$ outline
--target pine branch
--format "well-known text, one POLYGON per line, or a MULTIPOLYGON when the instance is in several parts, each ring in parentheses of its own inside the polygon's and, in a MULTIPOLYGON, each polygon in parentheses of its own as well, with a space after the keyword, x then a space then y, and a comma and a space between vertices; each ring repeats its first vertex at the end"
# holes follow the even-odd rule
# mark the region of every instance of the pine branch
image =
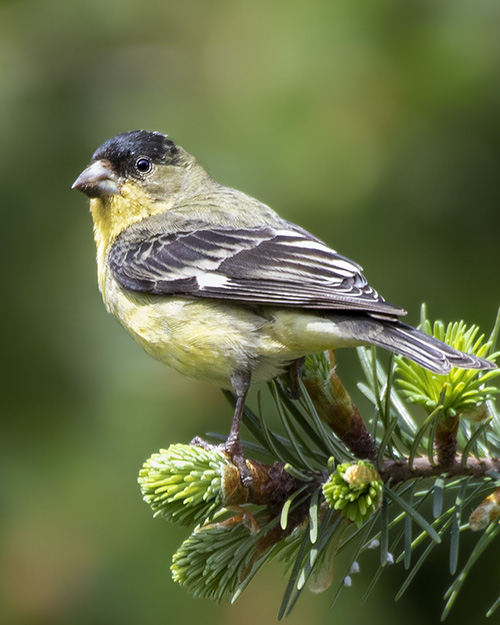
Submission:
POLYGON ((500 474, 500 458, 485 458, 481 459, 473 458, 468 459, 464 467, 459 454, 451 464, 447 462, 443 464, 432 464, 429 459, 424 457, 415 459, 411 467, 409 461, 396 461, 388 459, 384 460, 383 466, 380 472, 381 477, 384 482, 389 482, 394 484, 408 481, 419 478, 429 478, 443 476, 448 478, 465 477, 469 477, 480 478, 490 476, 495 473, 500 474))
MULTIPOLYGON (((333 581, 333 562, 339 550, 352 549, 352 563, 335 594, 335 601, 344 584, 351 585, 351 575, 359 570, 358 558, 375 546, 380 549, 380 567, 369 585, 370 591, 402 542, 405 546, 398 559, 409 572, 398 596, 404 592, 435 548, 448 532, 450 574, 456 575, 461 532, 467 527, 482 534, 448 593, 445 614, 449 613, 467 574, 492 540, 500 535, 500 417, 491 400, 498 389, 491 383, 500 373, 500 369, 483 372, 452 369, 447 376, 434 375, 415 364, 398 357, 391 361, 387 373, 378 361, 374 348, 357 348, 366 381, 357 385, 373 406, 373 415, 364 419, 336 372, 333 352, 306 358, 302 379, 291 377, 296 401, 290 397, 290 379, 277 380, 268 385, 282 432, 271 431, 259 401, 258 415, 245 406, 244 423, 256 442, 244 443, 253 488, 244 486, 239 469, 221 448, 204 442, 173 446, 154 455, 144 464, 139 480, 145 501, 149 503, 156 515, 196 528, 173 556, 172 577, 193 595, 219 601, 226 598, 236 599, 267 560, 281 560, 289 577, 278 618, 288 615, 306 585, 315 593, 327 589, 333 581), (405 404, 396 387, 410 403, 421 405, 426 413, 425 419, 415 417, 405 404), (412 553, 421 543, 428 543, 412 568, 412 553), (463 524, 462 513, 475 505, 469 526, 463 524), (432 518, 426 518, 424 502, 433 496, 432 518), (249 458, 254 454, 272 461, 268 463, 249 458)), ((494 360, 493 346, 500 329, 500 312, 488 342, 476 326, 466 327, 464 323, 430 325, 423 315, 423 329, 460 350, 494 360)), ((500 604, 499 599, 492 601, 491 614, 500 604)))

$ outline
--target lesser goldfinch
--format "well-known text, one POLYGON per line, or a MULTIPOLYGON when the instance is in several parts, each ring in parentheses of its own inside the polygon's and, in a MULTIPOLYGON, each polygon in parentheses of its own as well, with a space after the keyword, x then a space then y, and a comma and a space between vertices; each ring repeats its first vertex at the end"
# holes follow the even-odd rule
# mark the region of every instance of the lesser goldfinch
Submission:
POLYGON ((342 256, 302 228, 281 218, 265 204, 243 193, 215 182, 190 154, 162 133, 140 130, 121 133, 99 147, 73 187, 89 196, 97 251, 98 282, 106 307, 150 355, 188 376, 235 391, 236 407, 226 449, 240 459, 242 455, 239 433, 243 409, 250 382, 269 381, 310 353, 347 346, 377 345, 411 359, 435 373, 444 374, 453 367, 487 369, 496 367, 492 362, 456 350, 398 320, 406 311, 385 301, 366 281, 359 265, 342 256))

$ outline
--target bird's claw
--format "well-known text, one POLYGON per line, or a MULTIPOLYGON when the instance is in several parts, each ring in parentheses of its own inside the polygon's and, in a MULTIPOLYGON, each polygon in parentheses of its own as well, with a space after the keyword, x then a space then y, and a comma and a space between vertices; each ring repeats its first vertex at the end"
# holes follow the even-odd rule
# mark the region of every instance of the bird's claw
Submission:
POLYGON ((190 442, 190 444, 199 447, 208 451, 212 451, 216 450, 224 453, 230 457, 232 464, 239 470, 241 484, 251 492, 253 491, 253 480, 251 472, 247 465, 243 447, 239 438, 235 439, 229 438, 225 443, 215 444, 209 442, 196 435, 190 442))

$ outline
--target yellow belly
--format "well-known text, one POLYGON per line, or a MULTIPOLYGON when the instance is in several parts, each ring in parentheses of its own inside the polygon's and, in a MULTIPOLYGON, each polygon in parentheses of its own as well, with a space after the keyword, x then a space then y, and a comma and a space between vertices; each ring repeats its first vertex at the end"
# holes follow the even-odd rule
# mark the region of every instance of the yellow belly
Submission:
POLYGON ((340 335, 334 322, 329 319, 295 310, 270 307, 259 307, 258 311, 248 307, 211 300, 189 299, 173 296, 152 295, 130 291, 121 287, 108 271, 100 284, 107 310, 116 316, 124 327, 152 357, 172 367, 187 376, 225 388, 231 388, 231 377, 240 369, 251 369, 253 382, 269 381, 281 373, 291 361, 308 354, 341 346, 359 344, 340 335))
POLYGON ((172 367, 187 376, 225 388, 231 388, 231 376, 240 368, 251 368, 253 381, 262 381, 271 379, 282 372, 287 363, 297 357, 272 336, 273 321, 250 310, 217 302, 144 294, 125 290, 112 279, 107 281, 103 294, 108 311, 114 314, 123 326, 152 357, 172 367))

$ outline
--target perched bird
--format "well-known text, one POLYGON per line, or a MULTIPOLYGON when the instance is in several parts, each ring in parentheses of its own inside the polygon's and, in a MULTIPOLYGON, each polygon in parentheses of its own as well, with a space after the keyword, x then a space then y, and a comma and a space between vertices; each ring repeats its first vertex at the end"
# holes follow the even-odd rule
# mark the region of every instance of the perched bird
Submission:
POLYGON ((245 399, 251 382, 269 381, 308 354, 324 350, 370 344, 377 345, 411 359, 435 373, 444 374, 454 367, 484 369, 495 368, 494 363, 456 350, 398 320, 406 311, 385 301, 366 281, 359 265, 347 259, 298 226, 283 219, 263 203, 243 193, 215 182, 190 154, 161 133, 141 130, 120 133, 99 147, 73 187, 89 196, 97 251, 98 283, 107 309, 151 356, 189 376, 235 392, 236 406, 226 449, 238 459, 243 457, 239 434, 245 399))

